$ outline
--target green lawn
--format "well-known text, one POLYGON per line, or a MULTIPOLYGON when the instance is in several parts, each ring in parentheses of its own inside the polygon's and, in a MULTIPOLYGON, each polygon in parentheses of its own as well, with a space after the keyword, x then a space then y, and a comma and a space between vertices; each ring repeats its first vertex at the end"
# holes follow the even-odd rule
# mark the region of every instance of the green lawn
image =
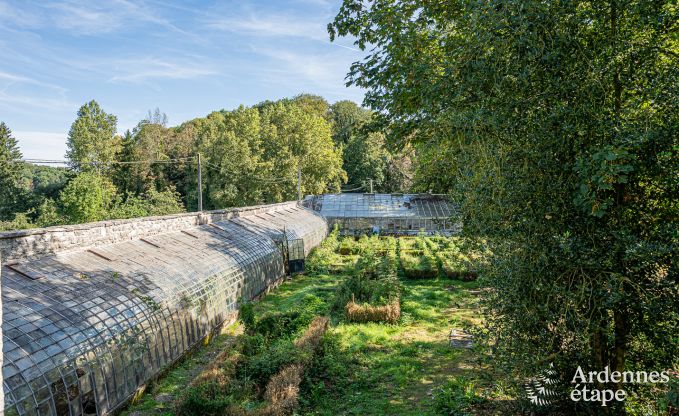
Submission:
MULTIPOLYGON (((502 384, 490 368, 481 362, 482 353, 475 349, 450 348, 448 339, 451 328, 467 328, 483 321, 478 306, 483 290, 479 282, 463 282, 444 278, 411 280, 400 277, 402 286, 401 301, 402 316, 398 324, 361 323, 347 323, 339 313, 332 316, 332 326, 323 345, 323 351, 308 371, 302 384, 299 414, 312 415, 433 415, 438 414, 469 415, 504 414, 512 403, 503 393, 502 384)), ((149 415, 172 414, 173 402, 192 378, 238 335, 239 326, 235 324, 229 327, 208 346, 198 349, 163 377, 123 414, 130 415, 149 415)), ((340 255, 337 264, 346 264, 333 274, 300 275, 282 284, 254 306, 257 315, 270 311, 285 311, 295 308, 307 297, 314 296, 321 299, 329 309, 338 286, 351 272, 355 259, 340 255)))

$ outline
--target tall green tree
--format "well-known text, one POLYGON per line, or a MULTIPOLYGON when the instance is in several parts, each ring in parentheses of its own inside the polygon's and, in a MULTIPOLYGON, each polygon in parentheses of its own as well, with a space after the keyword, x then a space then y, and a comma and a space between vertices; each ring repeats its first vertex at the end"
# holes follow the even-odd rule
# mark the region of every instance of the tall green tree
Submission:
POLYGON ((13 218, 15 213, 20 209, 22 193, 19 182, 22 172, 22 164, 14 161, 22 159, 22 154, 19 150, 17 140, 12 136, 12 132, 4 122, 0 122, 0 220, 7 220, 13 218))
POLYGON ((106 113, 96 101, 92 100, 78 109, 77 117, 70 129, 67 140, 67 151, 66 155, 72 168, 80 171, 93 170, 101 172, 109 172, 112 168, 108 163, 114 161, 121 147, 121 138, 116 135, 117 117, 106 113))
POLYGON ((261 124, 258 109, 242 107, 229 112, 219 112, 209 115, 206 121, 199 130, 198 134, 201 152, 206 155, 206 161, 210 164, 206 167, 207 177, 205 185, 206 193, 212 206, 216 208, 222 208, 262 203, 264 198, 263 194, 268 184, 264 182, 270 177, 270 164, 264 164, 262 159, 261 140, 260 134, 261 124))
POLYGON ((282 101, 261 110, 263 158, 272 163, 272 171, 280 182, 277 186, 270 186, 267 190, 267 200, 287 200, 296 198, 297 170, 301 168, 302 178, 302 192, 316 194, 339 189, 341 183, 346 182, 346 174, 342 168, 342 155, 334 145, 331 134, 331 124, 318 113, 310 112, 299 104, 282 101))
POLYGON ((373 113, 369 110, 361 107, 352 101, 347 100, 343 100, 335 103, 330 106, 330 117, 333 122, 333 139, 337 145, 346 145, 350 139, 359 129, 367 124, 371 119, 373 113))
POLYGON ((59 201, 62 211, 67 223, 84 223, 102 220, 107 218, 116 201, 116 191, 115 187, 111 181, 102 175, 95 172, 82 172, 69 182, 67 186, 61 192, 59 201))
POLYGON ((679 303, 677 275, 679 167, 679 46, 676 35, 679 28, 679 10, 673 1, 644 2, 615 0, 597 2, 489 1, 476 2, 395 0, 371 1, 346 0, 329 29, 332 36, 354 35, 360 48, 372 45, 368 56, 351 67, 350 82, 367 89, 365 103, 378 112, 379 122, 388 127, 392 143, 443 144, 453 159, 447 187, 460 204, 465 232, 492 238, 495 254, 488 280, 493 289, 487 306, 489 328, 496 343, 496 365, 507 364, 516 374, 533 375, 544 362, 553 361, 564 380, 573 374, 575 365, 597 370, 659 370, 677 367, 677 337, 679 303))
POLYGON ((344 149, 344 168, 347 173, 348 179, 348 184, 352 186, 362 186, 366 193, 369 189, 370 182, 372 179, 373 191, 380 191, 384 188, 387 177, 387 170, 390 162, 391 156, 385 147, 385 139, 383 134, 378 132, 364 133, 352 135, 344 149))

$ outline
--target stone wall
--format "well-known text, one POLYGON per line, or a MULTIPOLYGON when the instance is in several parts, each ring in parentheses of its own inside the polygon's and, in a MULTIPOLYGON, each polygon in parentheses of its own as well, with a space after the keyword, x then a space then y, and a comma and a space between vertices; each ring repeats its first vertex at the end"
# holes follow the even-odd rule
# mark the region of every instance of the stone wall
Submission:
POLYGON ((198 225, 207 224, 239 217, 245 217, 288 208, 297 207, 297 201, 224 210, 206 211, 199 213, 187 213, 172 215, 96 222, 84 224, 61 226, 5 232, 0 232, 0 257, 7 262, 17 259, 25 260, 51 254, 87 247, 93 247, 137 239, 158 234, 185 229, 198 225))

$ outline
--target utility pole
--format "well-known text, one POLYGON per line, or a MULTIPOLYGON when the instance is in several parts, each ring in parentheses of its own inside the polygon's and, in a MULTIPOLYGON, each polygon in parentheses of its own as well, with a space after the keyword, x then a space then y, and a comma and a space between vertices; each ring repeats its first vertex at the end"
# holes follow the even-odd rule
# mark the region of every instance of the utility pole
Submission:
POLYGON ((369 189, 371 195, 373 192, 373 180, 371 177, 369 180, 369 189))
POLYGON ((201 161, 201 155, 202 154, 198 153, 197 159, 198 165, 197 163, 198 189, 198 212, 202 212, 203 208, 202 195, 202 182, 201 161))
POLYGON ((298 162, 298 180, 297 187, 298 201, 301 201, 302 199, 301 182, 302 178, 301 173, 301 166, 298 162))

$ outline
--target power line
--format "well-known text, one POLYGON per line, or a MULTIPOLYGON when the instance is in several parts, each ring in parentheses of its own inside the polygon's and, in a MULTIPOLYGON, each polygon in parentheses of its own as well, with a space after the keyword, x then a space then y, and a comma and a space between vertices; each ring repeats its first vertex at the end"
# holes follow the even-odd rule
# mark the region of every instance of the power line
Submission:
MULTIPOLYGON (((162 163, 169 164, 193 160, 197 157, 187 157, 185 158, 166 159, 158 160, 149 160, 127 161, 92 162, 75 162, 75 164, 84 165, 123 165, 146 164, 153 164, 162 163)), ((7 161, 13 163, 47 164, 62 164, 67 165, 72 163, 71 161, 63 160, 33 159, 25 158, 27 159, 18 159, 7 161)))
MULTIPOLYGON (((245 176, 258 180, 262 182, 272 183, 289 182, 291 178, 280 177, 276 178, 265 178, 259 177, 252 175, 245 174, 245 176)), ((221 171, 225 171, 228 173, 235 175, 242 175, 242 173, 236 173, 215 164, 208 162, 203 162, 207 165, 221 171)))

